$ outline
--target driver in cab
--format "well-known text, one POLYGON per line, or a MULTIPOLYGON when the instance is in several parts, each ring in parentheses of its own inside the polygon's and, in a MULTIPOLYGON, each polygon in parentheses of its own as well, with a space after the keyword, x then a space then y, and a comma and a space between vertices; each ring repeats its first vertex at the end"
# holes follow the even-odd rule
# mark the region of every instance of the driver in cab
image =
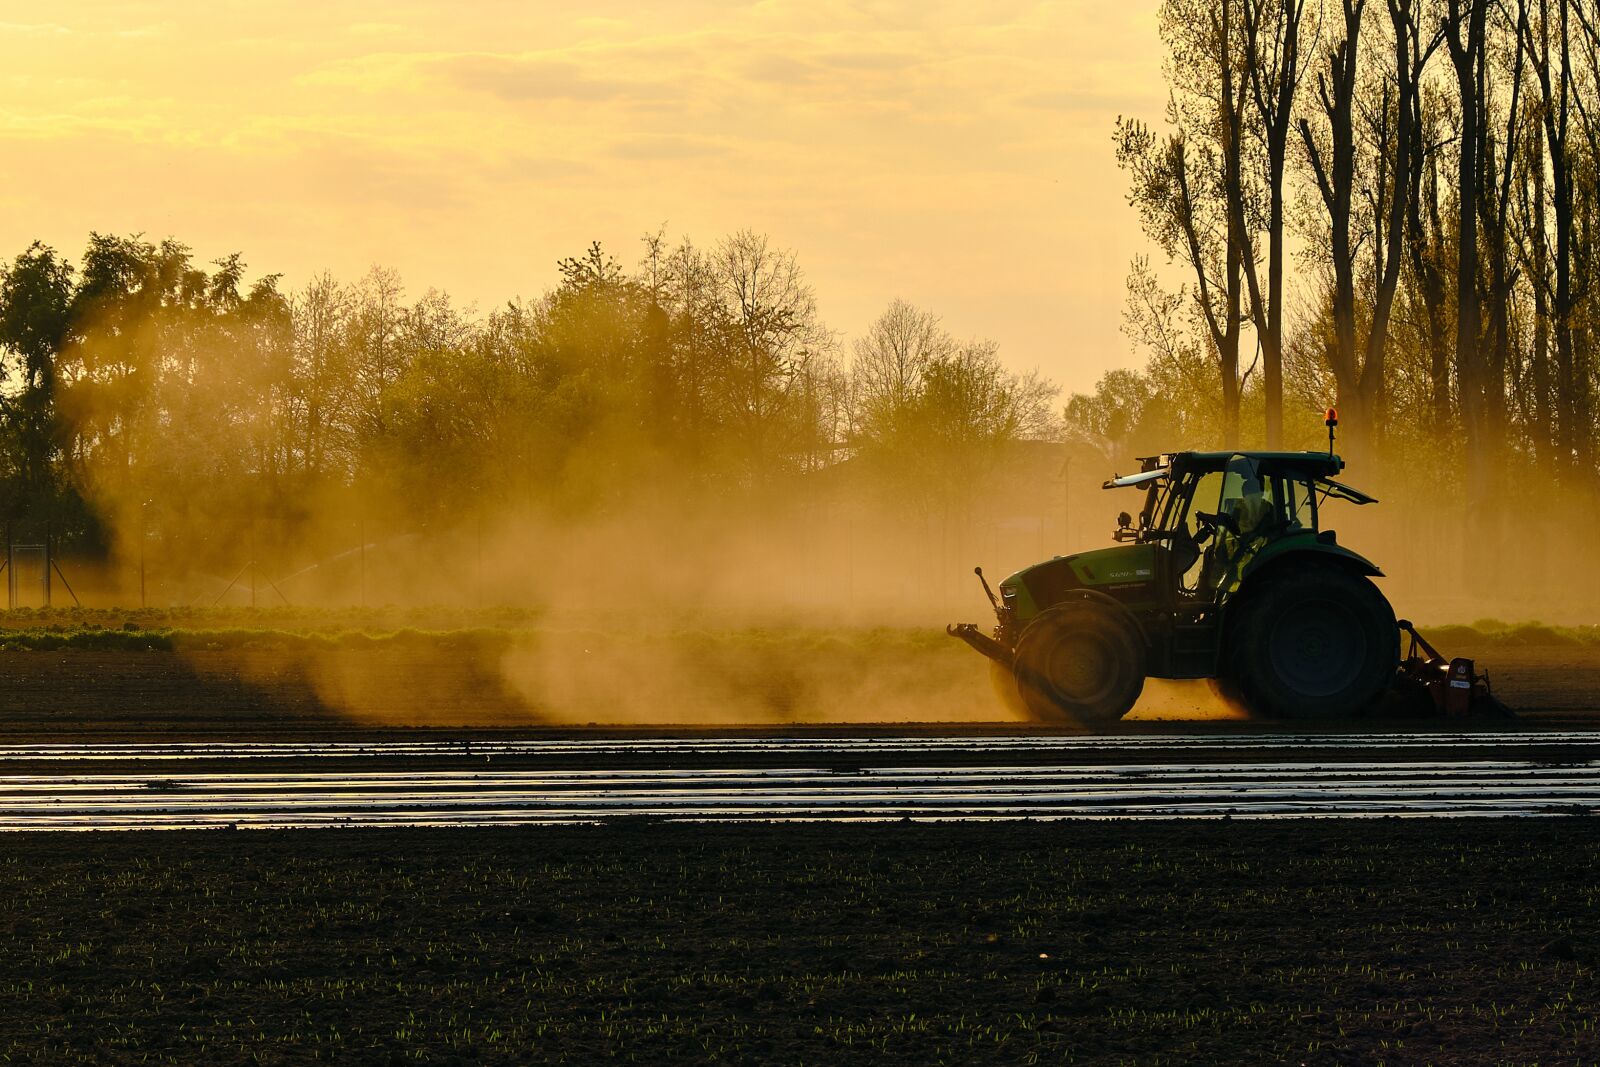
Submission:
POLYGON ((1259 531, 1265 521, 1272 514, 1272 503, 1265 497, 1260 480, 1253 477, 1244 481, 1241 487, 1241 496, 1234 508, 1233 515, 1238 527, 1240 541, 1247 541, 1259 531))
POLYGON ((1272 501, 1265 495, 1260 479, 1252 475, 1243 479, 1239 486, 1239 496, 1233 500, 1224 502, 1224 509, 1233 522, 1218 531, 1216 554, 1208 557, 1206 586, 1225 591, 1235 583, 1256 546, 1254 542, 1265 531, 1273 512, 1272 501))

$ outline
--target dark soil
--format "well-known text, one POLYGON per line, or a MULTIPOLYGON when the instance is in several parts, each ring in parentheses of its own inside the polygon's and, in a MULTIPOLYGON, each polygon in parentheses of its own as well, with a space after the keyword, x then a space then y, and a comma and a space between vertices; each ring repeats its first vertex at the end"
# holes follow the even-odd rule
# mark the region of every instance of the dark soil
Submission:
MULTIPOLYGON (((583 724, 670 731, 668 723, 641 727, 597 704, 575 723, 570 715, 551 716, 508 685, 499 648, 416 641, 361 649, 324 651, 260 648, 187 651, 0 651, 0 740, 67 740, 74 737, 302 736, 415 728, 583 731, 583 724)), ((1594 727, 1600 719, 1600 645, 1573 645, 1547 647, 1454 648, 1490 670, 1497 694, 1519 711, 1521 727, 1594 727)), ((1038 724, 1007 723, 988 685, 983 662, 951 641, 947 656, 913 653, 932 666, 895 692, 906 701, 927 693, 925 721, 938 733, 956 728, 1001 733, 1038 733, 1038 724)), ((1301 732, 1517 728, 1518 724, 1494 719, 1478 721, 1429 720, 1272 723, 1271 729, 1301 732)), ((1260 732, 1259 721, 1180 718, 1172 721, 1130 719, 1107 730, 1126 735, 1203 730, 1222 734, 1260 732)), ((775 662, 790 652, 743 655, 726 649, 722 673, 744 689, 771 688, 775 662)), ((871 677, 881 656, 885 672, 906 671, 908 652, 829 651, 807 651, 811 659, 833 655, 840 671, 871 677)), ((789 733, 800 727, 858 733, 872 730, 870 705, 852 709, 852 721, 829 724, 797 715, 797 724, 771 714, 752 721, 750 729, 789 733)), ((701 707, 716 733, 743 732, 712 699, 693 706, 682 721, 694 725, 693 707, 701 707)), ((924 729, 916 722, 895 721, 885 727, 897 735, 924 729)), ((1083 732, 1053 726, 1052 733, 1083 732)))
POLYGON ((0 874, 9 946, 0 956, 0 1056, 38 1062, 423 1062, 1056 1063, 1587 1063, 1599 1058, 1600 952, 1599 823, 1574 820, 705 827, 643 824, 536 830, 151 833, 7 836, 0 874))
POLYGON ((192 652, 79 650, 0 652, 0 736, 40 735, 59 740, 65 734, 99 731, 239 735, 239 731, 299 733, 309 727, 357 728, 376 723, 420 725, 536 723, 539 718, 504 687, 494 654, 464 654, 455 648, 401 647, 354 651, 285 654, 273 649, 192 652))

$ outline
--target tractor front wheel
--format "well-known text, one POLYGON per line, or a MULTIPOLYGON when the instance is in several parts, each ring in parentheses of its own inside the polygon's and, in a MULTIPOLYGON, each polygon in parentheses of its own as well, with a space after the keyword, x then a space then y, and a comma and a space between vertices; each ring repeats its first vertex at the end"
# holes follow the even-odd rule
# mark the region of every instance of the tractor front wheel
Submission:
POLYGON ((1399 634, 1392 609, 1384 596, 1367 578, 1343 569, 1309 565, 1301 569, 1259 576, 1265 584, 1247 592, 1248 601, 1240 606, 1241 616, 1229 628, 1226 681, 1236 687, 1252 710, 1271 717, 1315 719, 1353 715, 1370 706, 1395 678, 1399 656, 1399 634))
POLYGON ((1115 722, 1132 708, 1143 688, 1148 663, 1144 640, 1126 616, 1111 606, 1088 601, 1070 601, 1045 610, 1025 628, 1017 644, 1014 665, 1018 693, 1031 714, 1040 721, 1097 725, 1115 722))

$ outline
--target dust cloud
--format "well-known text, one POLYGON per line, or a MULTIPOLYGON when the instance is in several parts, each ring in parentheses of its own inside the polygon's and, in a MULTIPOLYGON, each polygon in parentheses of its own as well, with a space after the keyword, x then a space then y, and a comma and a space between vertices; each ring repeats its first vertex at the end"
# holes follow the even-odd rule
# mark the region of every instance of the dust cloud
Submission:
MULTIPOLYGON (((330 703, 365 721, 432 722, 451 720, 649 723, 1011 721, 989 689, 985 661, 943 633, 944 624, 993 618, 971 568, 981 563, 993 580, 1042 558, 1109 545, 1117 511, 1138 511, 1137 493, 1102 493, 1100 482, 1134 463, 1096 442, 968 436, 952 446, 939 427, 873 454, 855 448, 848 433, 815 434, 822 401, 808 402, 785 447, 746 448, 736 418, 697 455, 639 421, 658 407, 648 378, 602 388, 639 393, 571 401, 590 420, 569 440, 510 403, 481 416, 492 444, 462 432, 446 448, 441 436, 453 411, 430 392, 443 385, 350 362, 346 422, 371 438, 360 450, 324 429, 308 380, 237 381, 271 367, 241 359, 238 339, 171 352, 166 339, 133 326, 106 342, 125 361, 146 350, 187 362, 185 394, 160 398, 164 419, 143 421, 78 389, 62 401, 82 452, 77 475, 102 550, 63 560, 75 594, 89 604, 246 608, 293 606, 319 628, 367 628, 369 611, 437 606, 465 613, 466 626, 500 634, 463 650, 374 661, 371 653, 283 652, 286 665, 330 703), (311 461, 316 449, 338 447, 341 458, 311 461)), ((1592 622, 1600 575, 1587 519, 1501 514, 1469 523, 1447 485, 1423 492, 1399 476, 1371 481, 1356 469, 1349 482, 1395 498, 1372 509, 1331 503, 1325 517, 1344 543, 1377 561, 1398 614, 1426 622, 1469 621, 1482 616, 1592 622)), ((1203 686, 1151 681, 1136 718, 1238 718, 1240 713, 1203 686)), ((462 360, 493 340, 420 303, 430 322, 414 366, 428 367, 437 343, 462 360)), ((961 373, 989 373, 992 387, 1039 390, 1040 382, 1004 379, 986 350, 961 356, 961 373)), ((852 389, 817 366, 787 385, 852 389)), ((527 313, 545 331, 558 303, 527 313)), ((382 285, 361 298, 386 315, 382 285)), ((475 378, 452 401, 472 404, 475 378)), ((495 329, 531 329, 518 318, 495 329)), ((315 307, 296 312, 313 327, 315 307)))
MULTIPOLYGON (((471 626, 506 633, 481 647, 380 661, 371 652, 281 653, 279 664, 253 664, 255 684, 270 685, 287 669, 309 682, 326 704, 361 722, 436 725, 529 723, 726 724, 1018 721, 990 690, 985 661, 942 633, 945 623, 993 617, 970 566, 981 562, 993 580, 1043 557, 1107 545, 1111 515, 1127 503, 1095 487, 1051 481, 1053 454, 1041 464, 995 475, 997 491, 948 508, 910 507, 850 478, 849 463, 734 506, 674 484, 578 516, 514 505, 465 507, 450 516, 378 493, 309 496, 294 537, 268 537, 268 523, 194 506, 183 513, 188 559, 145 540, 146 581, 151 604, 246 607, 288 603, 321 625, 365 626, 361 609, 449 607, 471 626)), ((1437 543, 1426 565, 1418 567, 1410 528, 1423 519, 1407 512, 1387 523, 1335 504, 1340 540, 1384 565, 1390 576, 1380 582, 1402 616, 1472 619, 1507 606, 1452 595, 1426 580, 1448 556, 1437 543)), ((139 506, 112 498, 114 563, 99 573, 69 562, 80 596, 127 604, 139 552, 139 506)), ((1205 684, 1151 680, 1130 719, 1246 719, 1205 684)))
POLYGON ((1126 715, 1124 720, 1213 720, 1244 721, 1253 718, 1245 708, 1218 691, 1211 682, 1204 680, 1175 680, 1150 678, 1133 710, 1126 715))

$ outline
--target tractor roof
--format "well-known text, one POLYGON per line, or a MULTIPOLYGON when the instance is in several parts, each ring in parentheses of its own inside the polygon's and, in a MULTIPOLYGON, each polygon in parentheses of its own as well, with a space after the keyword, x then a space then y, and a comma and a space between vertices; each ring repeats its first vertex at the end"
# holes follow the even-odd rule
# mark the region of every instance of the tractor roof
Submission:
POLYGON ((1236 457, 1254 461, 1264 473, 1293 473, 1325 478, 1339 473, 1345 467, 1342 458, 1333 453, 1322 451, 1186 451, 1141 459, 1146 470, 1169 468, 1176 472, 1224 470, 1236 457))
POLYGON ((1327 451, 1262 451, 1228 452, 1219 451, 1179 453, 1172 457, 1174 466, 1199 470, 1223 469, 1236 457, 1240 456, 1256 462, 1264 471, 1304 473, 1322 477, 1331 476, 1343 471, 1344 463, 1341 457, 1327 451))
POLYGON ((1340 472, 1345 465, 1341 457, 1328 452, 1239 451, 1217 451, 1205 452, 1187 451, 1140 458, 1142 471, 1137 474, 1116 477, 1103 483, 1105 489, 1146 486, 1172 475, 1213 472, 1226 469, 1237 459, 1252 461, 1260 474, 1314 479, 1329 495, 1358 504, 1376 503, 1377 499, 1361 491, 1334 481, 1331 476, 1340 472))

